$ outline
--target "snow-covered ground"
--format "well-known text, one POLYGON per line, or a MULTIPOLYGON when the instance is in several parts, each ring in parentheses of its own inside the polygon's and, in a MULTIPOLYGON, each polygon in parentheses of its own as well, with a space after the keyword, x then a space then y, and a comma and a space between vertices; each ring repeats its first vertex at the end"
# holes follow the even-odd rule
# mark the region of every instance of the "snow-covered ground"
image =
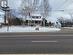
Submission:
POLYGON ((23 26, 25 27, 21 26, 13 26, 9 27, 9 30, 7 31, 8 27, 4 27, 0 28, 0 32, 55 32, 62 30, 58 28, 45 27, 39 27, 39 30, 34 30, 37 28, 35 27, 27 27, 23 26))

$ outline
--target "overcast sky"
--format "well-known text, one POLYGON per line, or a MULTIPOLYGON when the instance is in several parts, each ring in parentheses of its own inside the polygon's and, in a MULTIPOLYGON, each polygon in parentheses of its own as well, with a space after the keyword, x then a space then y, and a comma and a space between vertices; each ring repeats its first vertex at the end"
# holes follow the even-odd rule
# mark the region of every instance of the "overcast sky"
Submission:
MULTIPOLYGON (((56 10, 56 9, 65 9, 66 8, 66 9, 72 9, 73 8, 73 4, 72 3, 73 3, 73 0, 49 0, 49 3, 51 7, 53 10, 56 10), (69 7, 69 8, 68 7, 69 7)), ((22 2, 22 0, 8 0, 9 1, 9 4, 12 8, 18 8, 22 2)), ((31 3, 31 0, 28 1, 31 3)), ((40 0, 38 0, 40 2, 40 0)), ((42 0, 41 0, 42 1, 42 0)))
MULTIPOLYGON (((56 16, 56 18, 60 16, 62 16, 66 18, 71 18, 69 14, 69 13, 73 13, 73 0, 48 0, 49 2, 49 4, 53 11, 54 10, 65 10, 63 14, 63 12, 51 12, 53 18, 54 17, 55 18, 56 16)), ((22 0, 8 0, 9 4, 9 6, 13 9, 19 9, 20 5, 21 7, 22 0)), ((30 0, 29 1, 30 4, 33 0, 32 1, 30 0)), ((43 0, 38 0, 39 2, 43 0)), ((55 20, 54 18, 53 20, 55 20)), ((26 1, 27 1, 28 0, 26 0, 26 1)), ((26 2, 25 1, 25 3, 26 3, 26 2)))

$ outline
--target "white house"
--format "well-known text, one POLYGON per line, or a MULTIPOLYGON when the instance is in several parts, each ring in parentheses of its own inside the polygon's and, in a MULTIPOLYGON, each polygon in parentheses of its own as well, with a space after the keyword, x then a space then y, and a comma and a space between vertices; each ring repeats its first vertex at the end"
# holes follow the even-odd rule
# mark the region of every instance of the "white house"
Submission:
POLYGON ((31 25, 41 25, 41 24, 43 20, 41 14, 36 13, 32 13, 32 14, 29 15, 31 16, 27 16, 26 20, 26 24, 27 23, 31 25))

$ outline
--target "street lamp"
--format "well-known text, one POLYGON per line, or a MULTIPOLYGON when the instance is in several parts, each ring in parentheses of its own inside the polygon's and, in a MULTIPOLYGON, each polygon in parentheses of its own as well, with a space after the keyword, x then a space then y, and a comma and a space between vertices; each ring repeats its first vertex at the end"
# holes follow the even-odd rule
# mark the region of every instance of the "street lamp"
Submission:
POLYGON ((2 9, 5 13, 4 20, 4 24, 6 24, 7 14, 8 11, 9 13, 9 8, 7 2, 8 1, 3 0, 5 1, 1 1, 1 7, 2 9))
MULTIPOLYGON (((2 0, 4 1, 1 1, 1 7, 4 12, 5 12, 4 21, 4 25, 6 25, 6 19, 8 18, 9 20, 9 15, 7 15, 10 11, 8 4, 6 0, 2 0), (8 17, 7 18, 7 16, 8 16, 8 17)), ((8 21, 7 31, 9 31, 9 23, 8 21)))

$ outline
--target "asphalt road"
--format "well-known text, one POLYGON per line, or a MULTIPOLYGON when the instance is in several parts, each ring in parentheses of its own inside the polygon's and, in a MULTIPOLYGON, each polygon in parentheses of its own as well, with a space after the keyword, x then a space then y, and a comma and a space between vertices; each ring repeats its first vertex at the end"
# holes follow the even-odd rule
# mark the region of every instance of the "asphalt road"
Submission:
POLYGON ((38 54, 41 53, 43 54, 44 53, 55 53, 53 54, 58 53, 73 53, 73 33, 43 33, 39 34, 41 33, 35 34, 28 34, 28 35, 23 33, 22 35, 22 33, 18 34, 17 32, 17 34, 11 33, 6 34, 8 33, 6 33, 2 33, 4 34, 0 34, 0 53, 6 53, 4 54, 9 53, 15 53, 13 54, 20 53, 27 53, 25 54, 30 53, 28 54, 33 53, 31 54, 35 53, 33 54, 38 53, 38 54))

